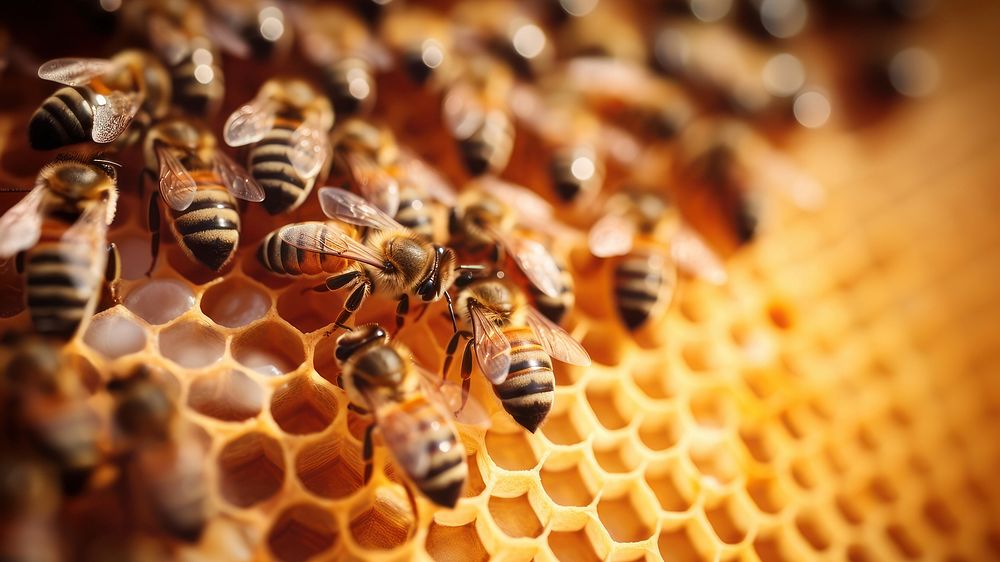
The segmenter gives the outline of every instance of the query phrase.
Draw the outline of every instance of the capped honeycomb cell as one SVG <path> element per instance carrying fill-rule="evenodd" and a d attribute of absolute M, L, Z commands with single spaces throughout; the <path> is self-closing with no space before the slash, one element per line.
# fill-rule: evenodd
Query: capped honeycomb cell
<path fill-rule="evenodd" d="M 236 422 L 254 418 L 260 413 L 264 396 L 264 392 L 260 384 L 240 370 L 224 368 L 218 372 L 201 375 L 194 379 L 189 386 L 187 401 L 188 406 L 200 414 L 222 421 Z"/>

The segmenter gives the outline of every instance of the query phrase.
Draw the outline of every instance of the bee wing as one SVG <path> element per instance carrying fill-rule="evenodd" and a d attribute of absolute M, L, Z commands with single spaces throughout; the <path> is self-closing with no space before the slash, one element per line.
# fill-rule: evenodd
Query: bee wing
<path fill-rule="evenodd" d="M 614 214 L 607 214 L 597 221 L 591 228 L 588 235 L 588 245 L 592 254 L 597 257 L 604 258 L 618 256 L 626 254 L 632 249 L 635 233 L 635 227 L 633 223 L 625 218 Z"/>
<path fill-rule="evenodd" d="M 91 246 L 97 251 L 96 256 L 101 256 L 105 255 L 102 247 L 106 241 L 106 234 L 108 226 L 107 218 L 108 214 L 107 203 L 102 201 L 86 208 L 72 225 L 63 232 L 62 239 L 73 243 Z"/>
<path fill-rule="evenodd" d="M 337 256 L 374 266 L 380 268 L 384 266 L 384 259 L 374 250 L 352 238 L 349 234 L 331 225 L 320 223 L 299 223 L 285 226 L 280 231 L 280 236 L 283 241 L 294 247 L 307 251 Z"/>
<path fill-rule="evenodd" d="M 708 245 L 703 238 L 687 226 L 682 226 L 671 239 L 670 244 L 671 255 L 676 264 L 685 272 L 717 285 L 725 284 L 728 276 L 724 265 L 718 256 Z"/>
<path fill-rule="evenodd" d="M 310 120 L 300 125 L 293 133 L 290 139 L 292 149 L 289 158 L 297 174 L 304 178 L 313 178 L 318 175 L 329 152 L 330 142 L 328 136 Z"/>
<path fill-rule="evenodd" d="M 480 187 L 505 202 L 517 211 L 519 219 L 523 222 L 533 224 L 544 224 L 554 220 L 554 211 L 552 207 L 546 200 L 527 188 L 495 178 L 484 178 L 477 181 Z"/>
<path fill-rule="evenodd" d="M 273 127 L 275 116 L 275 107 L 265 99 L 257 98 L 248 103 L 241 106 L 228 117 L 223 130 L 223 136 L 227 145 L 234 147 L 241 146 L 260 141 Z"/>
<path fill-rule="evenodd" d="M 184 33 L 162 16 L 153 14 L 148 21 L 148 35 L 151 46 L 164 60 L 170 66 L 174 66 L 180 63 L 188 51 L 188 38 Z"/>
<path fill-rule="evenodd" d="M 114 68 L 115 64 L 111 60 L 95 58 L 60 58 L 45 62 L 38 69 L 38 77 L 47 80 L 71 86 L 87 86 L 93 79 L 108 73 Z"/>
<path fill-rule="evenodd" d="M 443 204 L 450 207 L 455 205 L 457 198 L 454 188 L 449 182 L 432 167 L 411 151 L 407 149 L 401 149 L 398 158 L 398 162 L 406 178 L 418 187 L 426 192 L 430 197 Z"/>
<path fill-rule="evenodd" d="M 373 392 L 366 392 L 365 395 L 372 405 L 374 415 L 384 443 L 390 450 L 395 461 L 412 479 L 421 479 L 431 467 L 431 451 L 426 445 L 426 440 L 418 438 L 422 427 L 426 427 L 425 431 L 433 432 L 438 429 L 437 424 L 449 422 L 444 412 L 438 420 L 429 420 L 417 417 L 400 407 L 398 403 L 380 396 Z"/>
<path fill-rule="evenodd" d="M 353 181 L 365 200 L 369 201 L 390 216 L 394 216 L 398 210 L 399 204 L 399 186 L 397 181 L 389 172 L 366 156 L 352 152 L 343 155 L 344 162 L 346 163 Z"/>
<path fill-rule="evenodd" d="M 193 201 L 197 188 L 196 182 L 177 157 L 167 148 L 163 146 L 157 146 L 156 151 L 160 166 L 159 177 L 159 188 L 160 194 L 169 207 L 180 212 L 189 207 Z"/>
<path fill-rule="evenodd" d="M 0 258 L 5 259 L 33 246 L 37 243 L 41 233 L 42 219 L 40 207 L 47 189 L 43 183 L 39 182 L 28 194 L 4 213 L 0 218 Z"/>
<path fill-rule="evenodd" d="M 239 199 L 255 202 L 264 201 L 265 194 L 261 186 L 244 168 L 220 151 L 216 151 L 213 162 L 213 166 L 222 179 L 224 185 L 229 193 Z"/>
<path fill-rule="evenodd" d="M 506 380 L 509 371 L 511 360 L 511 347 L 509 341 L 495 321 L 490 318 L 486 310 L 482 306 L 474 305 L 470 307 L 473 330 L 473 337 L 477 361 L 484 375 L 495 385 L 500 384 Z"/>
<path fill-rule="evenodd" d="M 583 366 L 588 366 L 592 363 L 589 355 L 583 347 L 567 332 L 547 318 L 533 307 L 527 306 L 526 322 L 539 338 L 544 349 L 549 356 L 565 363 Z"/>
<path fill-rule="evenodd" d="M 340 188 L 326 187 L 319 190 L 319 196 L 321 207 L 328 217 L 347 223 L 365 227 L 383 230 L 396 230 L 405 228 L 383 211 L 362 197 Z"/>
<path fill-rule="evenodd" d="M 415 366 L 422 377 L 421 382 L 425 394 L 433 401 L 445 408 L 456 420 L 465 425 L 473 426 L 485 429 L 490 425 L 489 416 L 484 407 L 459 385 L 442 379 L 440 375 L 434 374 L 419 366 Z"/>
<path fill-rule="evenodd" d="M 504 233 L 495 228 L 491 230 L 494 237 L 501 242 L 521 270 L 532 284 L 545 294 L 551 297 L 558 297 L 561 291 L 561 271 L 555 259 L 545 246 L 539 242 L 518 236 Z"/>
<path fill-rule="evenodd" d="M 97 102 L 93 107 L 93 114 L 92 139 L 98 143 L 109 143 L 114 141 L 126 130 L 136 114 L 140 106 L 140 100 L 138 95 L 133 93 L 126 93 L 115 91 L 105 96 L 97 95 Z"/>

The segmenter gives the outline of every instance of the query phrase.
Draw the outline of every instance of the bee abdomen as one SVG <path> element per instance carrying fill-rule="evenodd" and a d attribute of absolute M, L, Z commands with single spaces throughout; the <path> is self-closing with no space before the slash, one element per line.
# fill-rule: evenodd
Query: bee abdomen
<path fill-rule="evenodd" d="M 45 100 L 32 116 L 28 128 L 29 142 L 34 149 L 47 150 L 91 140 L 93 121 L 93 93 L 87 88 L 63 87 Z"/>
<path fill-rule="evenodd" d="M 664 295 L 667 282 L 664 272 L 664 265 L 661 256 L 644 253 L 635 253 L 625 256 L 614 268 L 614 287 L 615 305 L 620 317 L 628 329 L 633 331 L 645 324 L 659 307 L 660 302 Z"/>
<path fill-rule="evenodd" d="M 197 260 L 212 269 L 218 271 L 228 263 L 235 253 L 239 237 L 240 219 L 233 197 L 219 185 L 199 182 L 199 189 L 192 204 L 182 211 L 174 211 L 173 227 L 178 240 L 186 251 Z"/>
<path fill-rule="evenodd" d="M 467 478 L 468 472 L 464 451 L 451 425 L 442 420 L 438 411 L 425 398 L 419 398 L 403 406 L 411 417 L 421 420 L 418 426 L 417 433 L 423 441 L 429 456 L 428 470 L 420 475 L 411 475 L 416 485 L 427 497 L 439 505 L 447 507 L 454 507 Z"/>
<path fill-rule="evenodd" d="M 73 336 L 90 311 L 100 280 L 86 257 L 72 252 L 73 248 L 68 248 L 60 243 L 39 245 L 28 253 L 25 266 L 28 309 L 37 332 L 67 340 Z"/>
<path fill-rule="evenodd" d="M 335 256 L 304 251 L 284 242 L 281 238 L 281 232 L 290 224 L 269 233 L 261 242 L 256 256 L 266 270 L 279 275 L 316 275 L 326 273 L 337 273 L 342 271 L 345 265 L 344 260 Z"/>
<path fill-rule="evenodd" d="M 253 146 L 250 151 L 250 173 L 265 191 L 266 196 L 262 204 L 269 213 L 274 214 L 294 210 L 306 199 L 315 182 L 315 178 L 301 178 L 290 161 L 291 139 L 294 129 L 278 125 L 267 133 L 264 138 Z"/>
<path fill-rule="evenodd" d="M 334 107 L 335 115 L 351 115 L 365 111 L 374 102 L 376 82 L 372 74 L 371 65 L 365 60 L 355 57 L 348 57 L 329 65 L 323 69 L 323 77 L 327 92 Z"/>
<path fill-rule="evenodd" d="M 493 387 L 504 408 L 517 422 L 528 430 L 534 432 L 547 415 L 553 402 L 555 382 L 551 361 L 530 328 L 512 328 L 503 330 L 511 345 L 511 363 L 507 378 L 504 382 Z"/>
<path fill-rule="evenodd" d="M 207 116 L 215 112 L 222 100 L 224 93 L 224 85 L 222 69 L 215 65 L 198 65 L 189 57 L 171 69 L 174 102 L 186 111 L 194 115 Z"/>
<path fill-rule="evenodd" d="M 514 129 L 511 120 L 504 114 L 495 113 L 487 115 L 481 126 L 468 137 L 458 142 L 463 161 L 468 172 L 472 175 L 476 176 L 488 173 L 499 173 L 506 167 L 512 152 L 514 141 Z"/>

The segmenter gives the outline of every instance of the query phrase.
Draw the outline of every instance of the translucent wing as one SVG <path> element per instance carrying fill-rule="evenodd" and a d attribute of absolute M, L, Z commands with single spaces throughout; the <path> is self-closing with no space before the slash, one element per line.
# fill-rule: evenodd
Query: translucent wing
<path fill-rule="evenodd" d="M 105 201 L 86 208 L 77 219 L 62 235 L 62 239 L 77 244 L 88 245 L 99 252 L 95 255 L 101 256 L 106 255 L 102 246 L 106 243 L 107 221 L 108 212 Z"/>
<path fill-rule="evenodd" d="M 457 199 L 455 191 L 450 183 L 432 167 L 414 153 L 406 149 L 401 149 L 397 161 L 406 179 L 427 193 L 430 197 L 447 206 L 454 206 Z"/>
<path fill-rule="evenodd" d="M 632 249 L 635 233 L 635 227 L 632 221 L 618 215 L 608 214 L 599 219 L 591 228 L 588 235 L 588 245 L 592 254 L 597 257 L 605 258 L 627 254 Z"/>
<path fill-rule="evenodd" d="M 274 105 L 265 99 L 257 98 L 235 110 L 227 119 L 223 131 L 223 136 L 227 145 L 235 147 L 249 144 L 260 141 L 273 127 L 275 116 Z"/>
<path fill-rule="evenodd" d="M 675 233 L 670 242 L 671 256 L 680 269 L 688 273 L 711 283 L 720 285 L 725 283 L 728 276 L 724 265 L 717 255 L 699 235 L 688 227 L 683 226 Z"/>
<path fill-rule="evenodd" d="M 128 128 L 140 106 L 139 96 L 133 93 L 126 93 L 115 91 L 105 96 L 101 95 L 96 96 L 97 103 L 93 106 L 93 116 L 92 139 L 98 143 L 109 143 L 114 141 Z"/>
<path fill-rule="evenodd" d="M 472 305 L 469 310 L 472 319 L 475 354 L 480 368 L 489 381 L 495 385 L 504 382 L 508 374 L 511 361 L 511 349 L 509 341 L 495 321 L 490 317 L 490 313 L 480 305 Z"/>
<path fill-rule="evenodd" d="M 280 236 L 283 241 L 295 247 L 303 250 L 341 257 L 381 268 L 385 265 L 382 256 L 374 250 L 352 238 L 349 234 L 331 225 L 321 223 L 311 222 L 287 225 L 280 230 Z"/>
<path fill-rule="evenodd" d="M 561 271 L 555 259 L 543 244 L 536 241 L 504 233 L 492 228 L 492 233 L 503 245 L 525 275 L 532 284 L 545 294 L 552 297 L 558 297 L 561 289 Z"/>
<path fill-rule="evenodd" d="M 480 403 L 463 390 L 461 386 L 451 382 L 443 380 L 439 375 L 432 373 L 421 367 L 415 366 L 422 377 L 421 384 L 426 395 L 434 402 L 439 404 L 450 414 L 462 424 L 486 429 L 490 426 L 489 415 Z"/>
<path fill-rule="evenodd" d="M 42 220 L 40 208 L 47 189 L 44 184 L 38 183 L 26 196 L 0 216 L 0 259 L 5 259 L 33 246 L 37 243 L 41 232 Z"/>
<path fill-rule="evenodd" d="M 188 51 L 188 37 L 171 23 L 161 16 L 153 15 L 148 20 L 149 39 L 152 47 L 164 60 L 169 66 L 174 66 L 180 63 Z"/>
<path fill-rule="evenodd" d="M 387 170 L 377 164 L 370 158 L 364 155 L 353 152 L 343 154 L 343 159 L 349 169 L 352 182 L 364 199 L 370 202 L 390 216 L 394 216 L 398 210 L 400 198 L 398 181 Z"/>
<path fill-rule="evenodd" d="M 355 225 L 384 230 L 404 229 L 404 227 L 383 211 L 360 196 L 340 188 L 327 187 L 319 190 L 319 200 L 324 213 L 331 218 Z"/>
<path fill-rule="evenodd" d="M 312 121 L 306 121 L 294 131 L 290 139 L 292 150 L 289 156 L 291 162 L 297 174 L 304 178 L 312 178 L 318 175 L 329 152 L 330 141 L 327 135 Z"/>
<path fill-rule="evenodd" d="M 431 465 L 431 450 L 426 445 L 426 440 L 415 438 L 422 426 L 426 432 L 437 433 L 441 426 L 449 423 L 448 418 L 442 415 L 436 419 L 428 419 L 423 416 L 418 418 L 395 402 L 380 396 L 374 392 L 366 392 L 365 396 L 372 405 L 374 415 L 383 440 L 397 463 L 412 479 L 419 479 L 425 476 Z"/>
<path fill-rule="evenodd" d="M 214 156 L 213 165 L 230 194 L 239 199 L 255 202 L 263 201 L 265 194 L 262 188 L 243 167 L 236 163 L 221 151 L 217 151 Z"/>
<path fill-rule="evenodd" d="M 527 313 L 526 320 L 528 324 L 539 338 L 544 349 L 549 356 L 565 363 L 583 366 L 588 366 L 592 363 L 589 355 L 583 347 L 568 333 L 531 306 L 527 306 Z"/>
<path fill-rule="evenodd" d="M 516 210 L 522 222 L 533 224 L 544 224 L 554 220 L 554 211 L 551 205 L 544 199 L 532 191 L 524 187 L 494 178 L 483 178 L 477 182 L 485 191 L 489 192 Z"/>
<path fill-rule="evenodd" d="M 110 60 L 93 58 L 60 58 L 45 62 L 38 68 L 38 76 L 43 79 L 71 86 L 86 86 L 95 78 L 108 74 L 116 66 Z"/>
<path fill-rule="evenodd" d="M 159 179 L 159 188 L 160 194 L 169 207 L 180 212 L 189 207 L 193 201 L 197 187 L 196 182 L 177 157 L 173 154 L 171 150 L 163 146 L 157 146 L 156 151 L 160 166 Z"/>

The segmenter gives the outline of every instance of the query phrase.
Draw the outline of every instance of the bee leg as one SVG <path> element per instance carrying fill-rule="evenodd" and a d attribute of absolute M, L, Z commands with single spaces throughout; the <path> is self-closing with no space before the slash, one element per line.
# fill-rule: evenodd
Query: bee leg
<path fill-rule="evenodd" d="M 160 243 L 160 220 L 159 195 L 155 193 L 150 195 L 150 200 L 148 212 L 148 225 L 151 232 L 151 253 L 152 259 L 149 268 L 146 273 L 146 276 L 150 276 L 157 263 Z"/>
<path fill-rule="evenodd" d="M 115 304 L 120 304 L 121 300 L 120 295 L 120 288 L 119 286 L 122 272 L 121 265 L 121 257 L 116 243 L 109 243 L 107 250 L 108 251 L 107 264 L 105 270 L 105 280 L 108 285 L 111 301 Z"/>
<path fill-rule="evenodd" d="M 345 273 L 330 277 L 323 282 L 325 283 L 312 288 L 313 291 L 320 292 L 334 291 L 342 288 L 361 277 L 362 273 L 355 270 L 353 270 Z"/>
<path fill-rule="evenodd" d="M 368 293 L 370 288 L 370 282 L 366 279 L 360 282 L 345 302 L 344 307 L 337 319 L 335 323 L 336 327 L 349 331 L 352 329 L 346 323 L 362 304 Z"/>
<path fill-rule="evenodd" d="M 471 339 L 472 334 L 466 331 L 456 331 L 450 340 L 446 350 L 446 356 L 442 371 L 442 379 L 446 378 L 452 362 L 460 340 L 462 338 Z"/>
<path fill-rule="evenodd" d="M 472 361 L 472 356 L 473 340 L 469 339 L 464 350 L 461 370 L 462 390 L 462 401 L 458 411 L 455 412 L 456 416 L 462 412 L 467 404 L 471 385 Z"/>
<path fill-rule="evenodd" d="M 399 299 L 396 311 L 396 327 L 397 331 L 402 328 L 405 321 L 405 317 L 409 310 L 409 300 L 408 295 L 404 294 Z"/>
<path fill-rule="evenodd" d="M 363 441 L 363 450 L 364 476 L 362 486 L 364 486 L 368 484 L 371 478 L 373 470 L 373 443 L 372 434 L 375 427 L 374 422 L 366 428 Z"/>

